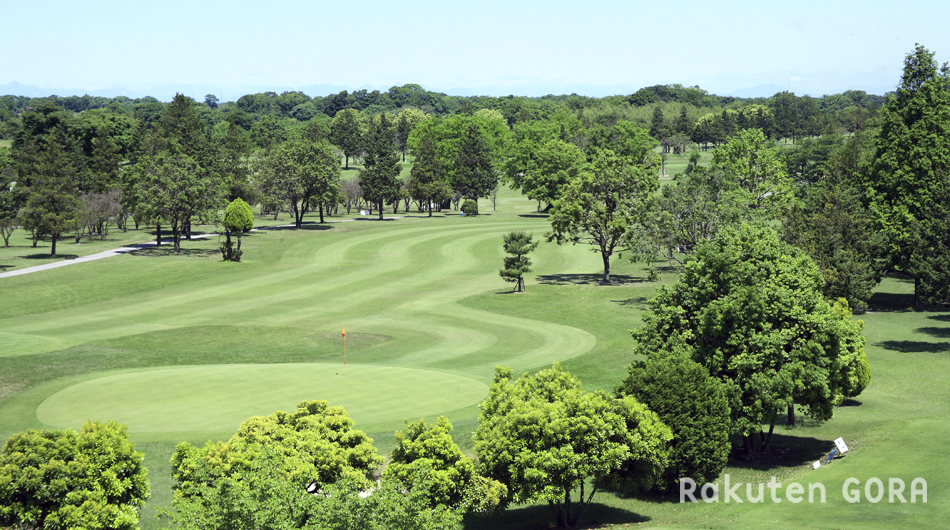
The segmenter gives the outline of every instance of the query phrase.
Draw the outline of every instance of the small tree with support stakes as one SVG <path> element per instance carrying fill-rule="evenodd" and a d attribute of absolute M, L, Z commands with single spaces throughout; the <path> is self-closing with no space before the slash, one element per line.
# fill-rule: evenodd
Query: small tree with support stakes
<path fill-rule="evenodd" d="M 220 248 L 224 261 L 239 261 L 242 254 L 241 248 L 241 238 L 243 231 L 253 229 L 254 217 L 251 207 L 241 198 L 237 198 L 229 204 L 225 210 L 224 218 L 222 223 L 224 227 L 226 237 L 226 241 Z M 231 232 L 239 232 L 237 249 L 233 249 L 231 238 Z"/>
<path fill-rule="evenodd" d="M 525 290 L 523 275 L 530 272 L 531 261 L 526 255 L 536 249 L 538 242 L 532 242 L 532 234 L 527 234 L 522 231 L 514 231 L 504 236 L 504 250 L 509 256 L 504 257 L 504 268 L 500 271 L 500 275 L 505 281 L 516 283 L 513 292 L 524 292 Z"/>

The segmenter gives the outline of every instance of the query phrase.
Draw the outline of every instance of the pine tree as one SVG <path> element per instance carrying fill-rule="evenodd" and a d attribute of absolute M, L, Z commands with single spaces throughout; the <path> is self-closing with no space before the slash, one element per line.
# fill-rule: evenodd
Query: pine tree
<path fill-rule="evenodd" d="M 504 250 L 509 256 L 504 257 L 504 267 L 500 272 L 500 276 L 507 282 L 516 283 L 512 292 L 521 292 L 525 291 L 523 275 L 530 272 L 531 261 L 526 255 L 537 248 L 538 242 L 532 242 L 532 235 L 521 231 L 514 231 L 504 236 Z"/>

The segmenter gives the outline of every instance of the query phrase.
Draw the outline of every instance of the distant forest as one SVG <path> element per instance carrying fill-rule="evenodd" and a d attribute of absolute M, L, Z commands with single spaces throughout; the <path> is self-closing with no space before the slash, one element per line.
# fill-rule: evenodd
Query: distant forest
<path fill-rule="evenodd" d="M 767 98 L 741 98 L 714 95 L 696 86 L 688 87 L 676 84 L 645 87 L 632 94 L 596 98 L 577 95 L 522 97 L 453 96 L 425 90 L 417 84 L 406 84 L 384 92 L 360 90 L 315 97 L 296 91 L 247 94 L 232 102 L 222 102 L 211 93 L 197 105 L 199 115 L 207 128 L 230 121 L 254 137 L 254 127 L 264 119 L 271 128 L 278 117 L 285 128 L 315 120 L 326 128 L 340 110 L 353 109 L 365 114 L 396 113 L 409 107 L 430 115 L 444 115 L 489 109 L 501 113 L 511 128 L 518 122 L 549 119 L 559 114 L 572 113 L 586 125 L 612 125 L 620 121 L 629 121 L 644 129 L 676 151 L 688 141 L 705 146 L 721 144 L 740 130 L 753 126 L 760 128 L 770 137 L 790 140 L 819 135 L 825 132 L 852 132 L 861 128 L 864 121 L 883 105 L 885 97 L 852 90 L 816 98 L 781 92 Z M 7 95 L 0 97 L 0 139 L 12 138 L 19 127 L 18 115 L 31 107 L 51 105 L 75 113 L 101 109 L 99 113 L 118 114 L 135 118 L 147 129 L 161 119 L 168 104 L 151 97 L 142 98 L 81 96 L 32 98 L 24 96 Z"/>

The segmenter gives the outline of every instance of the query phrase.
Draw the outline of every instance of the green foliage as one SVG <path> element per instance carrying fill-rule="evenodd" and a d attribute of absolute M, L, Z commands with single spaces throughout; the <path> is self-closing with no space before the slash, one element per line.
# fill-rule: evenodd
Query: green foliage
<path fill-rule="evenodd" d="M 499 275 L 507 282 L 511 282 L 515 283 L 514 291 L 524 291 L 524 285 L 523 275 L 530 272 L 531 261 L 526 255 L 536 249 L 539 242 L 532 242 L 532 235 L 521 231 L 514 231 L 505 235 L 503 239 L 504 243 L 503 249 L 509 255 L 504 258 L 504 268 L 500 270 Z"/>
<path fill-rule="evenodd" d="M 423 479 L 430 482 L 426 492 L 429 506 L 443 505 L 454 510 L 469 511 L 481 513 L 494 511 L 507 493 L 505 486 L 498 482 L 476 475 L 474 462 L 465 456 L 451 437 L 452 426 L 446 417 L 439 417 L 436 424 L 427 426 L 423 420 L 407 424 L 405 433 L 397 432 L 395 436 L 397 444 L 391 455 L 391 459 L 383 474 L 383 480 L 392 480 L 405 485 L 407 489 L 412 489 Z"/>
<path fill-rule="evenodd" d="M 107 423 L 87 422 L 78 433 L 72 430 L 31 430 L 13 435 L 7 440 L 0 455 L 0 525 L 21 528 L 112 530 L 131 530 L 137 528 L 139 517 L 138 510 L 149 496 L 149 484 L 146 470 L 142 464 L 144 454 L 135 451 L 123 425 L 111 421 Z"/>
<path fill-rule="evenodd" d="M 713 167 L 724 172 L 727 177 L 735 181 L 739 189 L 744 192 L 745 200 L 749 207 L 761 211 L 767 215 L 774 215 L 792 200 L 792 192 L 791 183 L 784 163 L 780 157 L 778 148 L 774 147 L 760 129 L 747 129 L 740 132 L 725 144 L 716 148 L 713 152 Z"/>
<path fill-rule="evenodd" d="M 478 201 L 470 199 L 466 199 L 463 203 L 461 207 L 462 213 L 466 216 L 473 216 L 478 215 Z"/>
<path fill-rule="evenodd" d="M 604 266 L 603 282 L 610 283 L 610 267 L 609 260 L 615 249 L 624 240 L 632 219 L 641 214 L 647 201 L 659 185 L 655 169 L 636 163 L 631 163 L 629 158 L 617 156 L 611 150 L 598 152 L 598 157 L 593 163 L 586 165 L 579 175 L 567 185 L 559 198 L 553 204 L 550 217 L 552 232 L 547 235 L 547 240 L 574 244 L 581 242 L 595 247 L 593 251 L 601 255 Z"/>
<path fill-rule="evenodd" d="M 59 131 L 50 135 L 40 143 L 31 140 L 27 148 L 32 150 L 29 163 L 20 160 L 20 177 L 16 186 L 25 185 L 27 198 L 23 209 L 20 213 L 20 222 L 26 230 L 32 230 L 35 237 L 49 236 L 51 243 L 51 255 L 56 256 L 56 243 L 62 234 L 72 227 L 81 212 L 77 189 L 74 178 L 77 171 L 76 165 L 62 143 L 63 132 Z"/>
<path fill-rule="evenodd" d="M 372 120 L 366 134 L 364 144 L 365 150 L 364 165 L 359 174 L 363 198 L 373 204 L 377 204 L 379 219 L 383 218 L 383 205 L 397 199 L 401 186 L 398 178 L 401 171 L 398 155 L 393 141 L 392 130 L 392 125 L 387 114 L 380 114 Z"/>
<path fill-rule="evenodd" d="M 844 392 L 844 397 L 855 397 L 859 395 L 869 386 L 871 379 L 871 370 L 869 360 L 864 349 L 866 342 L 862 334 L 864 322 L 860 320 L 852 322 L 852 311 L 847 300 L 839 297 L 832 305 L 836 317 L 835 322 L 838 326 L 838 333 L 845 338 L 842 342 L 847 349 L 857 354 L 850 357 L 850 363 L 847 368 L 847 381 Z"/>
<path fill-rule="evenodd" d="M 370 485 L 368 478 L 382 460 L 368 437 L 361 431 L 352 429 L 353 421 L 342 407 L 330 407 L 326 401 L 304 401 L 293 414 L 280 411 L 265 417 L 261 416 L 252 417 L 241 424 L 237 433 L 226 442 L 208 443 L 201 449 L 183 441 L 178 445 L 172 460 L 173 476 L 177 482 L 175 489 L 175 504 L 193 505 L 193 509 L 219 517 L 226 508 L 216 504 L 218 484 L 227 481 L 236 488 L 254 490 L 256 480 L 272 477 L 279 482 L 288 483 L 300 491 L 313 490 L 347 477 L 365 488 Z M 260 459 L 268 465 L 254 467 Z"/>
<path fill-rule="evenodd" d="M 133 184 L 136 213 L 155 222 L 168 223 L 172 229 L 175 253 L 180 253 L 180 240 L 183 232 L 193 217 L 201 215 L 209 216 L 215 215 L 223 190 L 219 183 L 191 157 L 177 149 L 160 151 L 157 155 L 144 157 L 130 171 L 128 177 Z"/>
<path fill-rule="evenodd" d="M 208 484 L 202 484 L 195 490 L 201 494 L 188 497 L 178 496 L 174 499 L 174 512 L 166 515 L 181 530 L 257 530 L 261 528 L 296 528 L 318 530 L 451 530 L 457 528 L 461 518 L 460 514 L 444 506 L 429 507 L 427 493 L 436 483 L 424 469 L 410 488 L 395 480 L 385 480 L 368 490 L 364 480 L 344 478 L 316 489 L 302 476 L 288 476 L 272 472 L 283 465 L 282 457 L 265 447 L 257 458 L 244 467 L 239 478 L 225 477 Z"/>
<path fill-rule="evenodd" d="M 950 268 L 946 265 L 950 259 L 950 211 L 947 207 L 947 198 L 950 191 L 950 69 L 946 64 L 939 68 L 930 51 L 919 45 L 906 58 L 902 77 L 895 96 L 889 96 L 881 114 L 881 130 L 876 143 L 877 149 L 872 171 L 866 180 L 867 198 L 877 229 L 885 238 L 886 250 L 891 266 L 915 278 L 915 306 L 925 302 L 944 303 L 950 300 Z"/>
<path fill-rule="evenodd" d="M 823 293 L 827 299 L 845 298 L 860 314 L 865 311 L 873 288 L 880 282 L 883 272 L 876 259 L 881 247 L 880 237 L 872 231 L 872 217 L 862 203 L 862 195 L 848 181 L 829 178 L 809 187 L 804 200 L 796 203 L 786 211 L 782 235 L 784 240 L 802 249 L 810 255 L 819 267 L 824 281 Z"/>
<path fill-rule="evenodd" d="M 591 393 L 583 391 L 579 380 L 555 363 L 553 367 L 539 372 L 533 376 L 526 374 L 512 383 L 510 369 L 498 367 L 488 398 L 480 406 L 479 425 L 473 437 L 482 473 L 508 487 L 507 503 L 547 502 L 552 506 L 558 528 L 574 527 L 583 515 L 595 492 L 601 487 L 624 489 L 649 488 L 665 467 L 669 452 L 670 431 L 655 414 L 631 397 L 614 399 L 602 392 Z M 578 506 L 572 506 L 571 495 L 580 488 Z M 585 497 L 585 488 L 588 481 L 594 482 L 589 496 Z"/>
<path fill-rule="evenodd" d="M 710 375 L 707 369 L 687 358 L 674 356 L 654 356 L 645 361 L 631 363 L 626 377 L 616 389 L 617 396 L 632 396 L 658 415 L 660 420 L 672 429 L 672 449 L 669 464 L 656 486 L 656 490 L 669 491 L 678 485 L 679 478 L 688 477 L 700 484 L 714 481 L 726 466 L 731 448 L 729 440 L 730 426 L 729 396 L 725 385 Z"/>
<path fill-rule="evenodd" d="M 744 225 L 738 229 L 723 229 L 713 241 L 700 246 L 675 285 L 662 287 L 644 318 L 644 325 L 635 331 L 636 352 L 647 356 L 672 354 L 686 355 L 707 368 L 712 376 L 720 379 L 730 388 L 732 431 L 746 435 L 747 449 L 756 452 L 764 442 L 766 450 L 770 439 L 758 437 L 762 422 L 774 423 L 775 417 L 794 403 L 803 406 L 806 414 L 818 420 L 829 420 L 847 391 L 849 370 L 864 342 L 860 324 L 842 316 L 825 300 L 821 290 L 823 283 L 818 267 L 804 252 L 781 242 L 771 229 Z"/>
<path fill-rule="evenodd" d="M 651 264 L 658 259 L 682 265 L 700 244 L 713 239 L 726 226 L 738 226 L 741 222 L 751 219 L 753 215 L 735 181 L 727 177 L 722 170 L 704 168 L 693 169 L 677 176 L 674 184 L 661 187 L 658 194 L 651 197 L 635 227 L 628 231 L 624 245 L 633 253 L 632 260 Z"/>
<path fill-rule="evenodd" d="M 233 232 L 251 230 L 254 225 L 254 218 L 252 209 L 242 198 L 235 199 L 226 207 L 222 223 L 226 230 Z"/>
<path fill-rule="evenodd" d="M 346 169 L 349 169 L 348 163 L 350 158 L 358 155 L 364 148 L 364 136 L 367 125 L 363 114 L 353 109 L 344 109 L 336 113 L 330 125 L 329 141 L 344 152 Z"/>
<path fill-rule="evenodd" d="M 427 136 L 419 141 L 414 151 L 416 158 L 412 167 L 408 184 L 408 189 L 410 196 L 426 209 L 431 217 L 434 204 L 440 204 L 452 197 L 452 191 L 446 180 L 446 167 L 439 157 L 434 138 Z"/>
<path fill-rule="evenodd" d="M 340 170 L 338 157 L 327 142 L 313 142 L 300 138 L 294 138 L 280 145 L 261 160 L 261 191 L 267 199 L 278 205 L 283 204 L 289 206 L 294 215 L 295 226 L 299 228 L 303 222 L 303 216 L 311 203 L 320 204 L 333 200 L 338 195 Z"/>

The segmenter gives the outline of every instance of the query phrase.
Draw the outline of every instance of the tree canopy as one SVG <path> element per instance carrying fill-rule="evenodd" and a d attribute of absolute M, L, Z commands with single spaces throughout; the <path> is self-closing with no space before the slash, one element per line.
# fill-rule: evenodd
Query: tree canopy
<path fill-rule="evenodd" d="M 859 322 L 851 321 L 850 312 L 837 311 L 822 295 L 823 280 L 816 264 L 802 251 L 780 241 L 772 229 L 750 225 L 722 230 L 715 239 L 700 246 L 675 284 L 662 287 L 644 318 L 644 325 L 634 331 L 637 353 L 645 355 L 682 355 L 695 360 L 727 385 L 731 402 L 732 432 L 744 435 L 747 451 L 767 451 L 777 415 L 793 404 L 802 406 L 806 414 L 817 420 L 831 419 L 835 408 L 850 390 L 849 376 L 858 362 L 865 343 Z M 768 436 L 761 433 L 761 423 L 771 423 Z"/>
<path fill-rule="evenodd" d="M 573 528 L 579 523 L 597 490 L 603 487 L 626 489 L 649 488 L 667 465 L 671 432 L 656 415 L 632 397 L 614 399 L 602 392 L 584 392 L 580 381 L 555 363 L 553 367 L 512 381 L 511 369 L 498 367 L 488 397 L 480 406 L 479 425 L 473 437 L 482 473 L 506 485 L 509 493 L 504 503 L 548 502 L 559 528 Z M 588 496 L 584 491 L 589 480 L 593 483 Z M 579 489 L 576 507 L 572 502 L 572 496 Z"/>
<path fill-rule="evenodd" d="M 143 462 L 144 454 L 136 451 L 128 437 L 125 426 L 111 421 L 107 423 L 87 422 L 79 432 L 72 430 L 31 430 L 13 435 L 6 442 L 0 455 L 0 525 L 21 528 L 132 530 L 138 527 L 139 509 L 149 497 L 149 483 Z"/>

